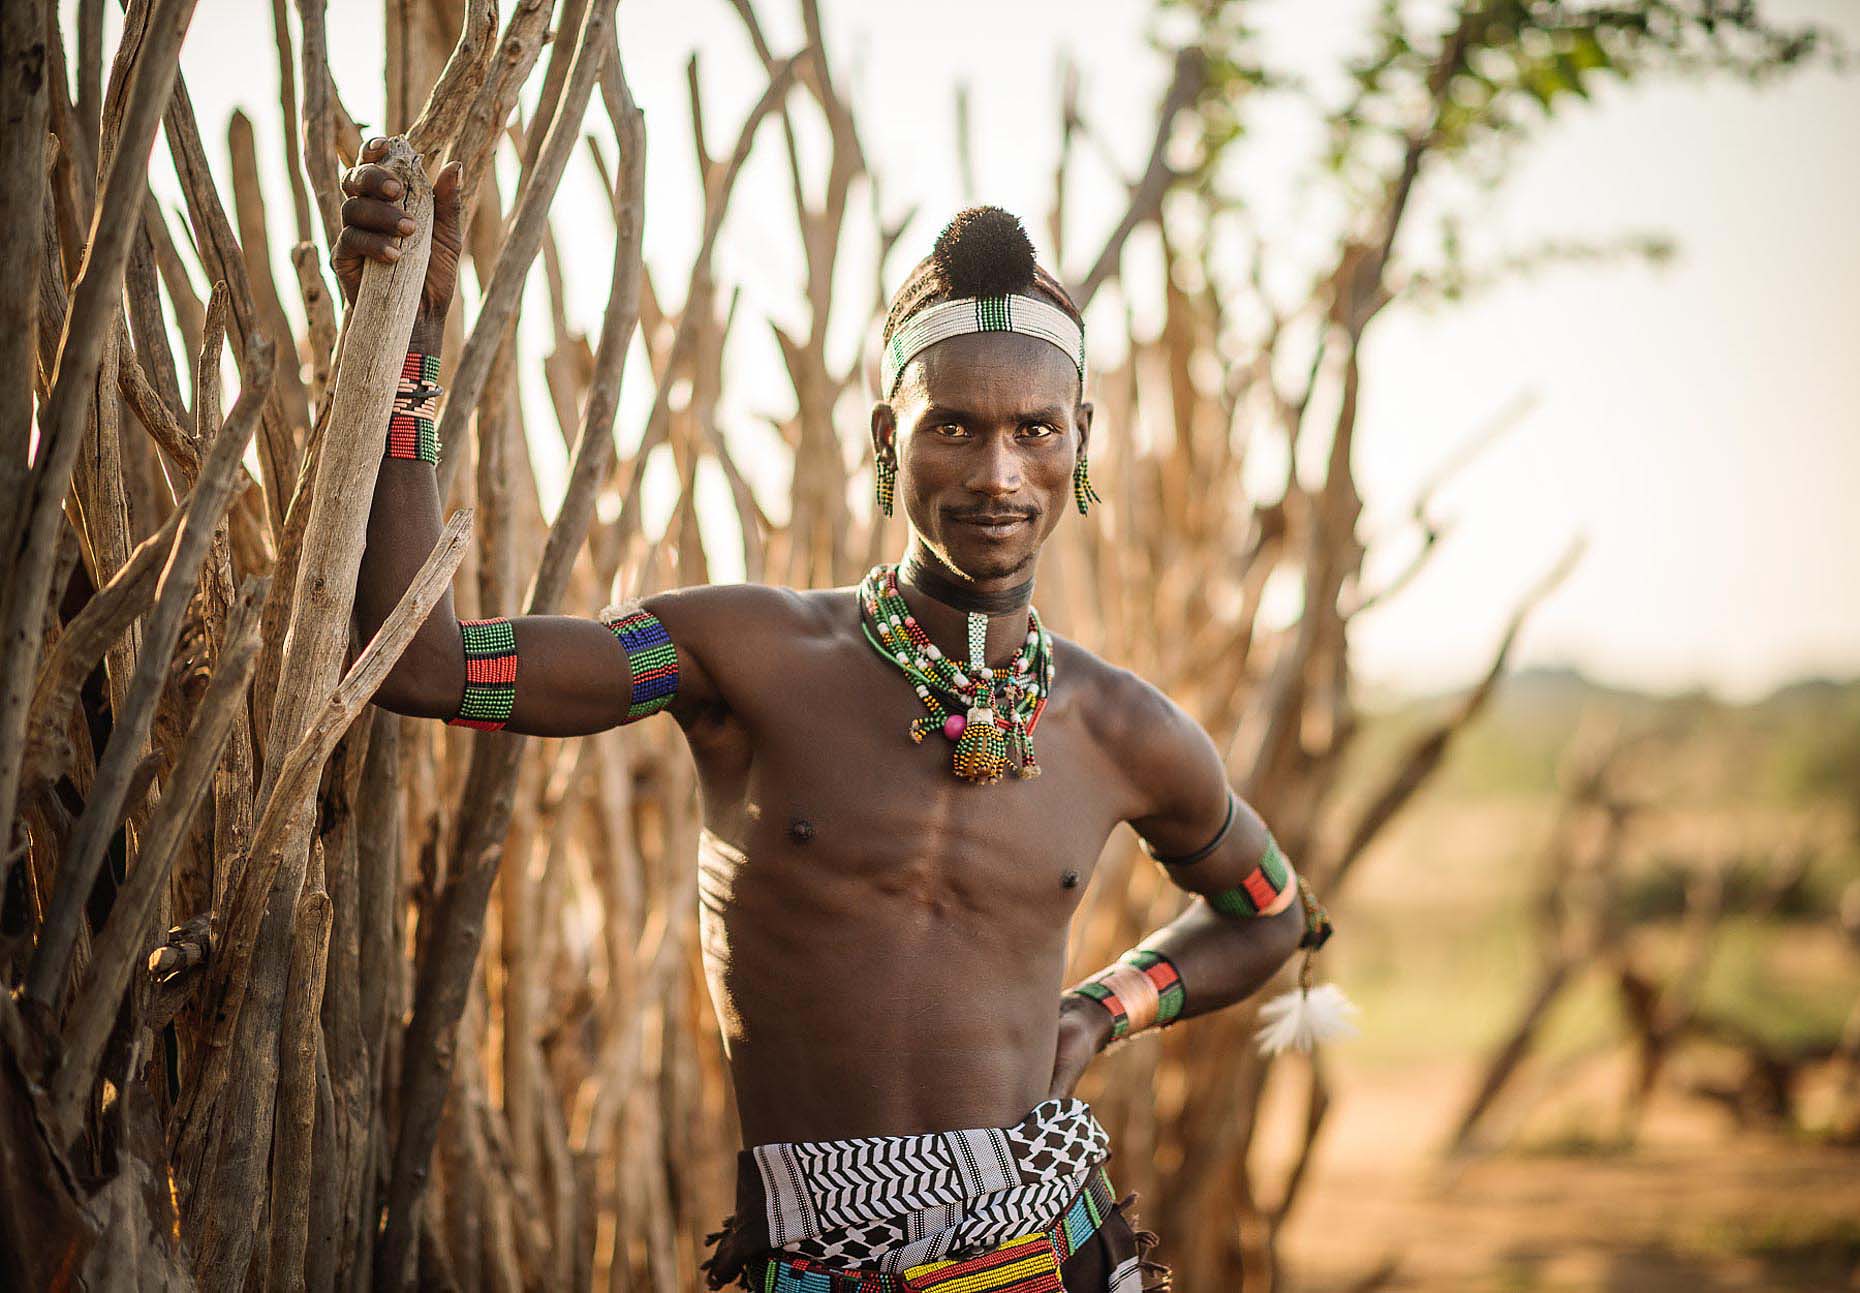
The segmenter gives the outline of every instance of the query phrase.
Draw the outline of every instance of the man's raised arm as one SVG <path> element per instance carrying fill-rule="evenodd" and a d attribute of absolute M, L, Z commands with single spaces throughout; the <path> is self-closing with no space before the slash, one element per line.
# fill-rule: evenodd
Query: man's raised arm
<path fill-rule="evenodd" d="M 448 590 L 382 685 L 374 701 L 394 712 L 534 735 L 567 736 L 597 731 L 649 715 L 679 693 L 683 703 L 703 702 L 713 690 L 693 652 L 674 649 L 667 629 L 646 606 L 597 620 L 566 616 L 528 616 L 459 622 Z M 455 161 L 435 176 L 433 242 L 426 282 L 389 428 L 388 450 L 377 479 L 355 601 L 357 627 L 364 641 L 372 636 L 400 598 L 441 532 L 441 506 L 434 469 L 438 358 L 462 248 L 460 169 Z M 385 155 L 385 141 L 371 140 L 344 179 L 343 227 L 331 263 L 351 304 L 366 260 L 398 260 L 400 239 L 413 231 L 402 207 L 401 183 L 377 160 Z"/>

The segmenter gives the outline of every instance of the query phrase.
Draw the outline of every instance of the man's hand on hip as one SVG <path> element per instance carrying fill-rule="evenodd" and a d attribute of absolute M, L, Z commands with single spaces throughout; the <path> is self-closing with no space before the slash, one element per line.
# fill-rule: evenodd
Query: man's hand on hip
<path fill-rule="evenodd" d="M 1067 994 L 1061 998 L 1058 1034 L 1054 1067 L 1048 1093 L 1049 1098 L 1070 1096 L 1089 1063 L 1110 1040 L 1112 1022 L 1109 1012 L 1088 998 L 1073 994 Z"/>

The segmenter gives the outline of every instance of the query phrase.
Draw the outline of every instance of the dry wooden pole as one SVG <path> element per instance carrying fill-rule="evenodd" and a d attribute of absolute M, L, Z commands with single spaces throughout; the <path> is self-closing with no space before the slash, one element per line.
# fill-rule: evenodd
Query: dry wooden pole
<path fill-rule="evenodd" d="M 526 172 L 524 185 L 508 222 L 509 232 L 485 290 L 480 312 L 458 363 L 439 429 L 441 446 L 440 491 L 445 496 L 464 444 L 466 421 L 478 405 L 493 359 L 514 320 L 522 288 L 540 245 L 548 211 L 577 140 L 591 93 L 610 44 L 608 37 L 617 0 L 591 0 L 580 31 L 564 97 L 550 126 L 536 166 Z"/>
<path fill-rule="evenodd" d="M 55 1014 L 63 996 L 85 903 L 119 818 L 154 715 L 154 711 L 208 545 L 231 498 L 243 454 L 268 391 L 271 343 L 258 337 L 251 352 L 258 383 L 247 387 L 215 440 L 188 506 L 178 539 L 164 569 L 123 711 L 119 713 L 84 812 L 65 854 L 26 985 L 27 995 Z"/>
<path fill-rule="evenodd" d="M 286 1011 L 279 1043 L 282 1064 L 276 1142 L 271 1175 L 271 1234 L 269 1286 L 276 1290 L 303 1286 L 311 1176 L 303 1167 L 310 1162 L 315 1109 L 316 1016 L 321 1005 L 332 911 L 330 895 L 319 886 L 302 894 L 295 919 Z M 462 510 L 450 520 L 432 551 L 378 632 L 347 672 L 333 702 L 352 721 L 363 700 L 372 695 L 431 612 L 464 557 L 470 539 L 472 514 Z"/>
<path fill-rule="evenodd" d="M 31 374 L 36 342 L 39 263 L 44 251 L 41 223 L 45 191 L 46 65 L 47 0 L 19 0 L 0 11 L 0 372 L 7 376 L 0 384 L 0 546 L 0 568 L 11 569 L 18 518 L 28 480 L 32 405 Z M 11 852 L 7 840 L 0 836 L 0 856 Z M 0 883 L 7 868 L 0 862 Z"/>
<path fill-rule="evenodd" d="M 290 961 L 291 931 L 308 861 L 312 813 L 307 789 L 280 782 L 315 716 L 335 690 L 345 648 L 366 527 L 395 384 L 417 308 L 430 247 L 432 190 L 404 138 L 391 139 L 386 160 L 405 187 L 404 207 L 418 228 L 403 241 L 403 256 L 392 265 L 368 264 L 350 320 L 316 467 L 316 487 L 306 520 L 267 747 L 293 755 L 268 761 L 260 791 L 261 819 L 239 899 L 265 913 L 245 982 L 218 981 L 237 1014 L 221 1087 L 204 1093 L 190 1129 L 197 1149 L 211 1138 L 208 1126 L 245 1128 L 244 1138 L 231 1144 L 222 1136 L 190 1202 L 188 1220 L 209 1286 L 230 1289 L 242 1287 L 253 1243 L 271 1139 L 278 1061 L 275 1039 L 280 1026 Z M 262 844 L 268 822 L 276 822 L 275 840 Z"/>
<path fill-rule="evenodd" d="M 169 777 L 136 866 L 112 908 L 108 923 L 95 944 L 90 973 L 72 1008 L 58 1071 L 51 1082 L 54 1117 L 68 1137 L 74 1136 L 97 1075 L 97 1066 L 132 972 L 155 933 L 153 915 L 188 826 L 206 792 L 233 723 L 244 719 L 245 696 L 257 650 L 258 611 L 266 579 L 254 576 L 242 589 L 227 625 L 227 637 L 210 687 L 195 716 L 181 758 Z"/>
<path fill-rule="evenodd" d="M 117 147 L 106 177 L 80 275 L 74 287 L 52 389 L 40 413 L 41 445 L 19 513 L 18 534 L 9 537 L 0 644 L 10 667 L 0 673 L 0 824 L 0 840 L 12 837 L 30 686 L 36 670 L 64 497 L 72 475 L 106 341 L 115 336 L 114 321 L 142 198 L 154 132 L 176 80 L 180 45 L 194 8 L 194 0 L 152 0 L 144 41 L 135 57 Z"/>

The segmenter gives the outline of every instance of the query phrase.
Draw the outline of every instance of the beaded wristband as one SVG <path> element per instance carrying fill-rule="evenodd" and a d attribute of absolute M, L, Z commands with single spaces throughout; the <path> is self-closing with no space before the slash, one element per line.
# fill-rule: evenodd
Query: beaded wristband
<path fill-rule="evenodd" d="M 1275 913 L 1289 903 L 1295 875 L 1275 840 L 1269 836 L 1264 855 L 1239 885 L 1207 896 L 1207 901 L 1217 911 L 1228 916 L 1249 917 Z"/>
<path fill-rule="evenodd" d="M 656 616 L 641 607 L 623 611 L 612 608 L 602 614 L 602 620 L 619 641 L 626 652 L 630 671 L 630 704 L 622 725 L 643 719 L 668 705 L 676 695 L 679 679 L 677 653 L 669 634 Z"/>
<path fill-rule="evenodd" d="M 1174 964 L 1160 952 L 1140 947 L 1125 952 L 1118 961 L 1079 984 L 1073 991 L 1098 1002 L 1113 1017 L 1113 1041 L 1153 1026 L 1162 1028 L 1178 1017 L 1185 1002 L 1185 987 Z"/>
<path fill-rule="evenodd" d="M 439 356 L 411 350 L 405 358 L 397 385 L 390 417 L 386 457 L 435 464 L 438 458 L 438 444 L 435 422 L 438 397 L 444 392 L 437 384 L 440 366 Z"/>
<path fill-rule="evenodd" d="M 511 717 L 514 704 L 518 662 L 514 628 L 508 618 L 460 621 L 460 627 L 466 658 L 466 683 L 458 714 L 448 722 L 453 725 L 491 731 L 502 729 Z"/>

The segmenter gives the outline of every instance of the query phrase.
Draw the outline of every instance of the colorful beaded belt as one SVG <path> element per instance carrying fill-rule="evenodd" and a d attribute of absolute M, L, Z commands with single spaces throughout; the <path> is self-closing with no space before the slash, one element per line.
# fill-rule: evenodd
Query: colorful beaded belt
<path fill-rule="evenodd" d="M 911 1267 L 901 1275 L 831 1267 L 826 1263 L 803 1257 L 753 1258 L 745 1266 L 750 1288 L 758 1293 L 1066 1293 L 1059 1272 L 1064 1262 L 1089 1240 L 1112 1210 L 1115 1197 L 1106 1170 L 1101 1166 L 1093 1170 L 1087 1184 L 1050 1229 L 1012 1238 L 981 1254 L 963 1259 L 943 1259 Z"/>

